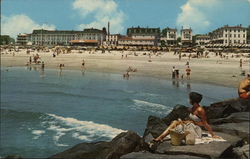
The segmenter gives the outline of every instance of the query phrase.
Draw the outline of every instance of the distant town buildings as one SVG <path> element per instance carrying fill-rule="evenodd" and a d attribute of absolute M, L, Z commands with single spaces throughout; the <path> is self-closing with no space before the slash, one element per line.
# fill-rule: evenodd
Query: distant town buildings
<path fill-rule="evenodd" d="M 209 35 L 197 35 L 195 40 L 195 44 L 200 45 L 205 45 L 210 43 L 211 39 Z"/>
<path fill-rule="evenodd" d="M 16 43 L 19 45 L 27 45 L 28 43 L 29 41 L 30 43 L 30 34 L 19 34 L 17 35 L 17 39 Z"/>
<path fill-rule="evenodd" d="M 184 46 L 201 45 L 215 45 L 226 46 L 234 46 L 247 43 L 247 29 L 241 25 L 234 26 L 230 26 L 226 25 L 211 32 L 207 34 L 201 35 L 195 35 L 193 40 L 193 34 L 191 28 L 186 29 L 182 28 L 180 31 L 180 42 L 182 43 L 177 43 L 178 35 L 178 31 L 176 28 L 172 28 L 166 27 L 161 32 L 160 28 L 139 27 L 132 27 L 127 29 L 127 35 L 115 34 L 110 34 L 110 23 L 108 23 L 108 31 L 104 26 L 102 30 L 94 28 L 87 28 L 81 31 L 67 30 L 45 30 L 43 29 L 35 30 L 30 34 L 21 34 L 17 35 L 17 44 L 22 45 L 32 44 L 33 45 L 63 45 L 86 46 L 152 46 L 176 46 L 180 44 Z"/>
<path fill-rule="evenodd" d="M 29 35 L 30 37 L 26 39 L 30 39 L 33 45 L 82 45 L 88 45 L 88 44 L 97 46 L 98 45 L 102 44 L 102 43 L 105 39 L 106 33 L 106 29 L 100 30 L 92 28 L 88 28 L 81 31 L 57 30 L 43 30 L 45 29 L 37 30 L 33 30 L 33 32 Z M 20 43 L 25 44 L 25 40 L 25 35 L 18 35 L 18 38 Z"/>
<path fill-rule="evenodd" d="M 211 38 L 211 42 L 214 44 L 222 44 L 224 46 L 231 46 L 239 44 L 246 44 L 247 40 L 247 28 L 243 27 L 241 26 L 243 25 L 232 26 L 224 25 L 226 26 L 217 29 L 213 31 L 209 34 Z"/>
<path fill-rule="evenodd" d="M 181 41 L 182 45 L 191 45 L 192 43 L 192 29 L 191 28 L 187 29 L 183 29 L 182 27 L 181 32 Z"/>
<path fill-rule="evenodd" d="M 172 45 L 176 45 L 177 43 L 177 29 L 173 29 L 168 27 L 162 30 L 161 40 L 162 40 L 164 41 L 166 46 Z"/>
<path fill-rule="evenodd" d="M 127 36 L 121 37 L 118 41 L 118 45 L 133 46 L 157 46 L 158 43 L 160 39 L 160 28 L 143 28 L 138 26 L 138 27 L 133 28 L 135 27 L 129 28 L 127 30 Z"/>

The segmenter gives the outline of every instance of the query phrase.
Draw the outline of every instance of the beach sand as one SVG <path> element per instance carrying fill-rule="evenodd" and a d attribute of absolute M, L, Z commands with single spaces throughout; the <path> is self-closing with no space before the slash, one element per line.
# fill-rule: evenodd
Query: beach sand
<path fill-rule="evenodd" d="M 186 62 L 188 61 L 188 57 L 182 57 L 179 62 L 179 55 L 173 55 L 173 52 L 159 52 L 162 54 L 158 56 L 152 54 L 151 58 L 147 55 L 143 55 L 143 53 L 150 53 L 146 51 L 135 51 L 139 55 L 134 57 L 134 51 L 124 51 L 124 59 L 121 58 L 122 52 L 120 51 L 115 51 L 107 52 L 103 54 L 99 51 L 93 52 L 89 55 L 89 51 L 84 51 L 80 53 L 74 49 L 71 54 L 60 54 L 54 58 L 52 56 L 53 52 L 32 52 L 28 55 L 26 54 L 26 50 L 20 50 L 19 52 L 15 52 L 15 56 L 11 53 L 6 54 L 6 50 L 1 52 L 1 66 L 9 67 L 20 66 L 25 66 L 29 60 L 29 57 L 38 53 L 45 64 L 45 68 L 54 68 L 59 69 L 59 64 L 63 64 L 66 66 L 62 69 L 73 70 L 82 70 L 81 66 L 83 58 L 85 61 L 85 65 L 86 71 L 111 72 L 123 75 L 129 66 L 138 70 L 130 74 L 133 76 L 149 76 L 164 79 L 171 79 L 171 73 L 173 65 L 180 70 L 180 78 L 183 73 L 186 81 L 186 75 L 185 71 L 186 67 Z M 232 87 L 238 87 L 239 82 L 245 77 L 240 75 L 242 70 L 246 70 L 246 74 L 249 73 L 249 58 L 244 57 L 237 58 L 231 58 L 232 54 L 228 54 L 229 58 L 221 58 L 210 52 L 209 54 L 209 58 L 190 58 L 191 78 L 191 82 L 207 83 Z M 243 59 L 243 65 L 242 69 L 239 62 L 241 58 Z M 36 65 L 37 67 L 41 67 L 41 65 Z M 152 62 L 148 62 L 149 58 Z M 128 57 L 125 58 L 126 53 Z"/>

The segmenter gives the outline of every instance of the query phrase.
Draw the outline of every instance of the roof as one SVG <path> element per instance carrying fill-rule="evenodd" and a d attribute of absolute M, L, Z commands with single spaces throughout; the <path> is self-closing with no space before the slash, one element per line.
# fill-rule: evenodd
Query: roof
<path fill-rule="evenodd" d="M 98 43 L 98 41 L 96 40 L 71 40 L 70 43 Z"/>
<path fill-rule="evenodd" d="M 134 39 L 130 37 L 124 37 L 120 38 L 121 41 L 125 40 L 138 41 L 154 41 L 156 39 Z"/>
<path fill-rule="evenodd" d="M 142 28 L 138 26 L 138 27 L 133 28 L 135 27 L 129 28 L 127 30 L 127 35 L 136 34 L 140 34 L 138 35 L 145 34 L 149 34 L 147 35 L 152 34 L 160 34 L 160 28 Z"/>
<path fill-rule="evenodd" d="M 32 34 L 74 34 L 84 32 L 82 31 L 67 30 L 49 30 L 39 29 L 37 30 L 33 30 Z"/>
<path fill-rule="evenodd" d="M 168 28 L 164 28 L 162 31 L 166 30 L 167 31 L 177 31 L 177 29 L 176 28 L 172 28 L 166 27 Z"/>
<path fill-rule="evenodd" d="M 87 28 L 83 30 L 83 33 L 106 33 L 102 30 L 96 29 L 94 28 Z"/>

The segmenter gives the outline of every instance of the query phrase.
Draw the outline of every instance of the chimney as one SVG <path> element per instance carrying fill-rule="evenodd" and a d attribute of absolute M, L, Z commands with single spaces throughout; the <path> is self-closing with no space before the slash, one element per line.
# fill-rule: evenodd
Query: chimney
<path fill-rule="evenodd" d="M 108 22 L 108 35 L 110 35 L 110 22 Z"/>

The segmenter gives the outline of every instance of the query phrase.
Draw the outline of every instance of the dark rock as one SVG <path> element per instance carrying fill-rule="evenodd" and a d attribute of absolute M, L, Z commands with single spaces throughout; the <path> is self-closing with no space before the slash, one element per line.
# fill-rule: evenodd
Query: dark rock
<path fill-rule="evenodd" d="M 226 123 L 218 125 L 211 125 L 211 126 L 214 132 L 215 131 L 226 133 L 233 135 L 235 135 L 245 139 L 249 141 L 249 122 L 243 122 L 239 123 Z"/>
<path fill-rule="evenodd" d="M 117 159 L 123 155 L 134 151 L 138 151 L 142 150 L 145 145 L 141 137 L 136 134 L 135 132 L 129 131 L 128 132 L 124 132 L 116 136 L 112 141 L 108 142 L 85 143 L 82 143 L 75 146 L 63 152 L 62 152 L 50 157 L 51 158 L 72 159 L 82 159 L 91 158 L 100 159 L 98 158 Z"/>
<path fill-rule="evenodd" d="M 213 119 L 224 118 L 228 116 L 233 113 L 240 112 L 245 112 L 250 110 L 250 100 L 246 99 L 242 99 L 238 98 L 236 99 L 232 99 L 216 103 L 212 104 L 208 107 L 204 107 L 206 111 L 207 118 L 209 119 Z"/>
<path fill-rule="evenodd" d="M 179 155 L 163 154 L 156 154 L 152 153 L 145 151 L 147 152 L 133 152 L 128 154 L 121 157 L 121 159 L 206 159 L 203 157 L 187 155 Z"/>
<path fill-rule="evenodd" d="M 160 118 L 152 116 L 149 116 L 148 119 L 147 126 L 144 132 L 143 138 L 144 138 L 149 134 L 150 134 L 155 138 L 159 136 L 167 127 L 167 126 Z"/>
<path fill-rule="evenodd" d="M 228 141 L 222 142 L 212 142 L 208 144 L 189 145 L 181 146 L 172 146 L 170 142 L 171 141 L 165 141 L 159 145 L 156 151 L 156 153 L 164 154 L 179 155 L 186 155 L 197 156 L 207 158 L 218 158 L 222 156 L 226 156 L 225 153 L 232 151 L 232 147 L 237 145 L 242 142 L 242 139 L 238 138 L 240 137 L 230 135 L 223 133 L 216 132 L 216 136 L 217 135 Z"/>
<path fill-rule="evenodd" d="M 179 118 L 183 120 L 187 118 L 190 112 L 188 111 L 188 107 L 181 105 L 176 105 L 173 109 L 166 117 L 162 118 L 162 120 L 166 125 L 170 125 L 172 121 L 177 120 Z"/>
<path fill-rule="evenodd" d="M 210 124 L 216 124 L 231 123 L 236 123 L 245 122 L 249 122 L 249 117 L 250 113 L 248 112 L 239 112 L 237 113 L 233 113 L 230 115 L 224 118 L 212 119 L 210 119 Z"/>
<path fill-rule="evenodd" d="M 11 155 L 9 156 L 8 156 L 2 159 L 24 159 L 20 156 L 16 155 Z"/>
<path fill-rule="evenodd" d="M 245 145 L 241 147 L 239 147 L 233 148 L 233 153 L 235 158 L 240 159 L 249 159 L 249 144 Z"/>

